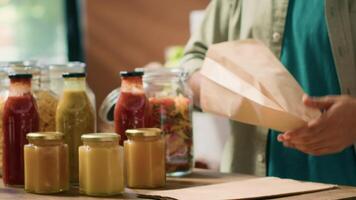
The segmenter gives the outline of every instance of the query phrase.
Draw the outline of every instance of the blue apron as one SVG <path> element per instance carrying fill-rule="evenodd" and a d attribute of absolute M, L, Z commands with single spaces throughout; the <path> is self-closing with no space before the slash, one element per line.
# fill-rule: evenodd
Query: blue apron
<path fill-rule="evenodd" d="M 328 35 L 327 27 L 324 12 L 324 0 L 290 0 L 288 10 L 288 14 L 285 29 L 281 58 L 282 62 L 299 83 L 307 94 L 314 96 L 319 96 L 340 94 L 340 89 Z M 321 182 L 356 186 L 356 157 L 352 145 L 340 153 L 323 156 L 311 156 L 294 149 L 286 148 L 277 139 L 278 132 L 270 130 L 267 147 L 268 155 L 268 159 L 267 172 L 269 176 L 275 176 L 285 178 L 291 178 L 300 180 Z"/>

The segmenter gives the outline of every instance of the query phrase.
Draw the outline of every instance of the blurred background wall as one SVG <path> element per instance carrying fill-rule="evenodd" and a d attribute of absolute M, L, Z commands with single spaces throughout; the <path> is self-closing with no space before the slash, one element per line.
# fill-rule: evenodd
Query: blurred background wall
<path fill-rule="evenodd" d="M 156 61 L 163 62 L 165 49 L 170 46 L 175 45 L 184 45 L 189 38 L 190 34 L 189 30 L 190 26 L 189 21 L 190 11 L 205 9 L 210 0 L 190 0 L 186 1 L 180 0 L 85 0 L 83 7 L 84 21 L 85 53 L 86 61 L 88 65 L 89 75 L 88 79 L 90 84 L 96 95 L 98 107 L 106 95 L 120 84 L 120 79 L 117 73 L 122 70 L 131 70 L 137 67 L 141 67 L 152 61 Z"/>

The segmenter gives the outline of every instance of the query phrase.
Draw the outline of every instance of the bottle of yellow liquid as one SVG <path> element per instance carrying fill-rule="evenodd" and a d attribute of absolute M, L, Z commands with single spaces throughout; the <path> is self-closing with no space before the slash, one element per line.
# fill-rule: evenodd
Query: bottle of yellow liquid
<path fill-rule="evenodd" d="M 83 145 L 79 147 L 79 185 L 81 193 L 92 196 L 109 196 L 118 194 L 124 191 L 123 155 L 122 147 L 119 147 L 120 136 L 115 133 L 95 133 L 93 134 L 85 134 L 81 136 L 83 143 Z"/>
<path fill-rule="evenodd" d="M 96 132 L 96 126 L 94 110 L 88 96 L 86 89 L 87 88 L 86 84 L 85 73 L 69 73 L 63 75 L 64 81 L 64 86 L 62 94 L 60 99 L 58 103 L 56 114 L 56 131 L 64 133 L 65 144 L 68 144 L 69 152 L 70 179 L 71 183 L 76 184 L 78 183 L 78 147 L 82 144 L 81 139 L 81 135 Z"/>

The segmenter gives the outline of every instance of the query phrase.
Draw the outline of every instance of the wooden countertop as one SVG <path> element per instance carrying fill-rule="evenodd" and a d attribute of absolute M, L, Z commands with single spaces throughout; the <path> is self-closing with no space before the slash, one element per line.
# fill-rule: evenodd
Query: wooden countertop
<path fill-rule="evenodd" d="M 253 176 L 237 174 L 226 174 L 220 173 L 204 170 L 197 170 L 190 175 L 186 177 L 182 178 L 168 178 L 166 189 L 174 189 L 198 186 L 220 183 L 231 181 L 246 180 L 256 178 Z M 2 180 L 0 180 L 0 200 L 12 200 L 16 199 L 29 200 L 46 200 L 50 199 L 57 200 L 75 199 L 79 200 L 98 199 L 94 197 L 83 196 L 79 195 L 77 188 L 73 188 L 70 192 L 64 194 L 54 195 L 39 195 L 27 193 L 21 188 L 14 188 L 4 187 Z M 356 198 L 356 187 L 342 186 L 336 189 L 335 189 L 298 195 L 294 195 L 275 199 L 300 200 L 307 200 L 311 199 L 315 200 L 328 199 L 351 199 Z M 123 195 L 107 198 L 98 198 L 102 200 L 105 199 L 136 199 L 141 196 L 137 196 L 136 192 L 140 193 L 139 190 L 135 191 L 130 189 L 126 189 Z"/>

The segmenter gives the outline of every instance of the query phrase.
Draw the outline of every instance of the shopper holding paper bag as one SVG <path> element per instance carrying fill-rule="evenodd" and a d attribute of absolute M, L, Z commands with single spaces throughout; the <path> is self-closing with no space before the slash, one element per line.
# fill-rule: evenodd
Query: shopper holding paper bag
<path fill-rule="evenodd" d="M 356 143 L 356 121 L 354 116 L 356 112 L 356 98 L 352 97 L 356 95 L 356 20 L 356 1 L 348 0 L 292 0 L 288 1 L 284 0 L 213 0 L 207 9 L 206 15 L 201 27 L 192 37 L 187 45 L 183 65 L 191 75 L 190 82 L 196 97 L 200 96 L 201 87 L 207 89 L 207 85 L 202 86 L 200 81 L 205 80 L 199 71 L 209 47 L 213 44 L 229 41 L 248 39 L 258 39 L 264 43 L 282 63 L 293 76 L 307 95 L 299 100 L 306 107 L 323 111 L 318 117 L 309 120 L 299 128 L 288 130 L 281 134 L 276 131 L 263 129 L 233 121 L 231 126 L 236 130 L 231 135 L 227 145 L 225 159 L 225 169 L 245 173 L 263 173 L 264 151 L 268 152 L 266 156 L 267 160 L 266 175 L 321 182 L 333 183 L 347 185 L 356 185 L 356 157 L 354 143 Z M 238 96 L 223 87 L 207 82 L 215 90 L 225 91 L 226 96 L 220 97 L 221 101 L 226 101 L 226 105 L 232 105 L 238 103 L 242 105 L 251 105 L 254 101 L 247 103 L 238 99 L 247 99 Z M 255 55 L 257 60 L 263 53 L 256 51 Z M 196 103 L 199 104 L 200 100 L 196 98 Z M 241 112 L 238 117 L 246 113 Z"/>

